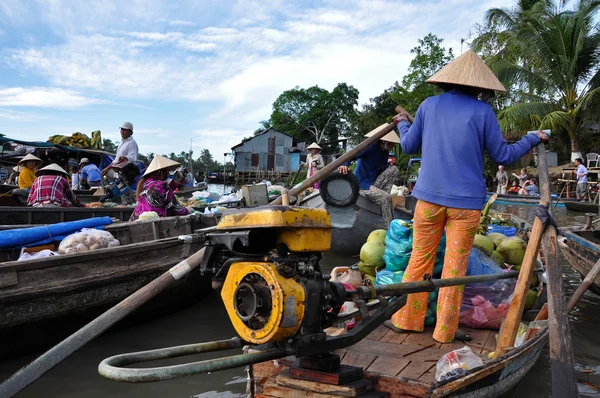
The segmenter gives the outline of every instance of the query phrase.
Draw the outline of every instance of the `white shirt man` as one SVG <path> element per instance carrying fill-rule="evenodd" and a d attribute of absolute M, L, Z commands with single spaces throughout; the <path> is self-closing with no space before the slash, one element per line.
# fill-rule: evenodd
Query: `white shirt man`
<path fill-rule="evenodd" d="M 117 150 L 115 159 L 113 162 L 113 166 L 126 160 L 133 163 L 133 162 L 137 161 L 138 155 L 138 146 L 136 142 L 132 137 L 133 131 L 133 125 L 129 122 L 125 122 L 120 129 L 122 140 Z"/>
<path fill-rule="evenodd" d="M 587 194 L 588 186 L 587 188 L 588 178 L 587 180 L 588 171 L 586 167 L 582 164 L 583 160 L 579 157 L 576 161 L 577 168 L 576 170 L 577 178 L 576 195 L 579 200 L 583 199 Z"/>

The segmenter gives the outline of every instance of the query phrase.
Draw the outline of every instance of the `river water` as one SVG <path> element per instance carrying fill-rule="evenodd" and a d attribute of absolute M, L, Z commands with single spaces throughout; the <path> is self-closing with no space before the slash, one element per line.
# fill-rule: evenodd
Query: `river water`
<path fill-rule="evenodd" d="M 102 377 L 97 373 L 97 367 L 102 358 L 121 353 L 229 338 L 235 335 L 219 296 L 215 293 L 193 306 L 165 317 L 132 327 L 118 329 L 104 334 L 72 355 L 22 392 L 18 397 L 141 397 L 148 398 L 169 397 L 220 398 L 245 396 L 245 371 L 238 369 L 156 383 L 138 384 L 115 383 Z M 600 298 L 587 292 L 570 316 L 570 323 L 581 395 L 587 397 L 596 397 L 600 395 L 595 386 L 600 385 L 600 348 L 596 342 L 599 323 Z M 551 397 L 551 387 L 548 350 L 543 355 L 512 396 L 516 398 Z M 36 357 L 32 355 L 2 362 L 0 366 L 0 379 L 4 379 Z M 568 265 L 564 263 L 563 274 L 566 292 L 569 296 L 581 280 L 578 274 Z M 564 208 L 555 210 L 555 217 L 561 226 L 584 222 L 580 214 L 569 214 Z M 534 218 L 534 207 L 493 206 L 499 211 L 512 212 L 530 221 Z M 343 259 L 324 256 L 324 267 L 328 267 L 355 262 L 354 258 Z M 200 359 L 188 356 L 179 362 L 186 362 Z M 5 341 L 1 344 L 11 344 Z"/>

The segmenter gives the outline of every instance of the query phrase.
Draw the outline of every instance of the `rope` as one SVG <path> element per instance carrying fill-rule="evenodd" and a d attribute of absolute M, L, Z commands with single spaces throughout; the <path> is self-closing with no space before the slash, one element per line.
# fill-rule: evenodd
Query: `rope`
<path fill-rule="evenodd" d="M 540 219 L 544 226 L 544 232 L 549 225 L 553 226 L 556 230 L 558 235 L 565 236 L 559 228 L 558 225 L 549 212 L 549 206 L 538 205 L 536 209 L 536 217 Z"/>

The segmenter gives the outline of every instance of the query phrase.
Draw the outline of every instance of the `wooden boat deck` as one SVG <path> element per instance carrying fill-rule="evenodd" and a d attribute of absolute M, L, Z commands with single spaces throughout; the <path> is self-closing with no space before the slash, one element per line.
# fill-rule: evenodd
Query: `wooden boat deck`
<path fill-rule="evenodd" d="M 443 344 L 436 341 L 432 338 L 433 328 L 427 328 L 421 333 L 396 333 L 384 327 L 380 326 L 367 337 L 355 345 L 336 351 L 341 358 L 342 364 L 361 367 L 367 372 L 395 378 L 410 379 L 429 386 L 435 382 L 436 363 L 446 353 L 465 346 L 469 346 L 475 354 L 481 357 L 484 362 L 488 361 L 488 354 L 495 350 L 497 330 L 460 328 L 472 336 L 472 341 L 465 343 L 457 341 L 449 344 Z"/>

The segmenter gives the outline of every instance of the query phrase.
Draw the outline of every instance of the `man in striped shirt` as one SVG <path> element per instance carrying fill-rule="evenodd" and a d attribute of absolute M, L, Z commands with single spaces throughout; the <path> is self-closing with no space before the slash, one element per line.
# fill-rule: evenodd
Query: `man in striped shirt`
<path fill-rule="evenodd" d="M 39 207 L 85 207 L 76 197 L 71 188 L 70 184 L 65 177 L 69 174 L 57 164 L 54 163 L 41 169 L 36 172 L 37 177 L 32 186 L 28 198 L 28 206 Z"/>

